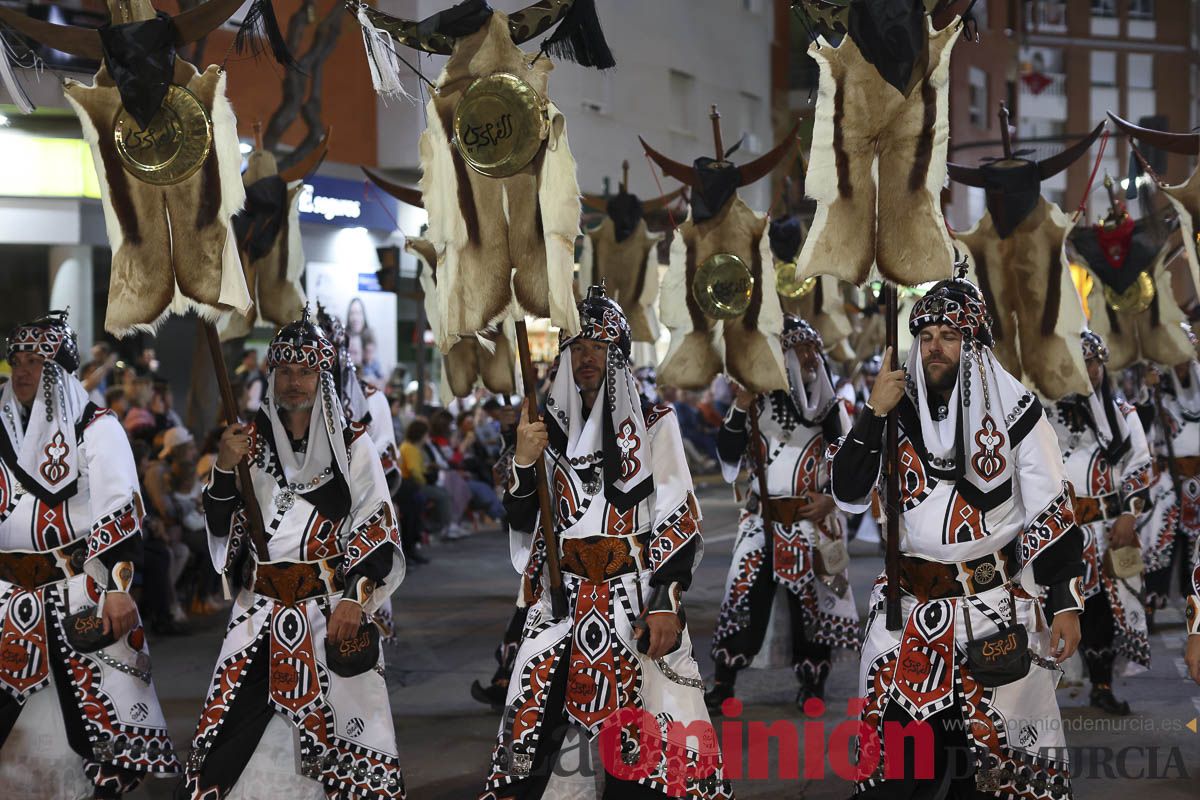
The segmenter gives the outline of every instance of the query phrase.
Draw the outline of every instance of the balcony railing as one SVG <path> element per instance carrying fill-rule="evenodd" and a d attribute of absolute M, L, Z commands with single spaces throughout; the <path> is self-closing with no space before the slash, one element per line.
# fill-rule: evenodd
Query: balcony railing
<path fill-rule="evenodd" d="M 1026 30 L 1032 32 L 1067 32 L 1067 3 L 1060 0 L 1040 0 L 1029 5 L 1026 18 Z"/>

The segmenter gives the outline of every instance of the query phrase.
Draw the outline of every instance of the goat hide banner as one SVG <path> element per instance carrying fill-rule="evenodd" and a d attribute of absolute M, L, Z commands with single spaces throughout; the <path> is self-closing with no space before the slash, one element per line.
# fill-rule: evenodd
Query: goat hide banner
<path fill-rule="evenodd" d="M 954 261 L 952 242 L 941 211 L 940 196 L 945 178 L 948 140 L 948 90 L 950 54 L 961 27 L 956 16 L 943 30 L 934 30 L 931 18 L 925 17 L 927 55 L 923 72 L 915 73 L 907 95 L 886 79 L 877 66 L 869 61 L 851 35 L 845 35 L 836 47 L 821 37 L 808 48 L 820 71 L 811 153 L 805 180 L 805 193 L 818 202 L 815 218 L 796 263 L 798 280 L 824 273 L 857 285 L 865 281 L 874 264 L 885 279 L 906 286 L 948 277 L 947 266 Z"/>

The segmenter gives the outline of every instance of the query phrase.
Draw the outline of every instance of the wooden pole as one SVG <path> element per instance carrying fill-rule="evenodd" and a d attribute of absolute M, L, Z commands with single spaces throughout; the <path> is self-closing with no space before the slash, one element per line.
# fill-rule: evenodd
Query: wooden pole
<path fill-rule="evenodd" d="M 764 441 L 761 454 L 755 453 L 755 468 L 759 499 L 759 509 L 767 542 L 771 542 L 773 537 L 769 504 L 769 499 L 765 460 L 767 456 L 767 445 Z M 757 394 L 749 411 L 750 428 L 752 439 L 750 447 L 758 449 L 762 438 L 760 433 L 758 399 Z"/>
<path fill-rule="evenodd" d="M 539 457 L 535 462 L 537 495 L 539 504 L 541 532 L 546 549 L 546 566 L 549 578 L 552 614 L 554 619 L 566 618 L 567 612 L 567 598 L 562 582 L 557 539 L 554 528 L 551 500 L 544 457 Z M 515 326 L 525 397 L 529 405 L 529 422 L 539 421 L 536 386 L 526 325 L 524 319 L 517 319 Z"/>
<path fill-rule="evenodd" d="M 628 188 L 629 164 L 628 160 L 623 160 L 622 165 L 622 179 L 619 188 L 619 192 L 628 193 L 629 189 Z"/>
<path fill-rule="evenodd" d="M 716 161 L 723 162 L 725 158 L 720 123 L 720 116 L 716 103 L 711 106 L 710 118 L 712 125 L 712 129 Z"/>
<path fill-rule="evenodd" d="M 227 424 L 236 424 L 239 420 L 237 405 L 229 378 L 218 333 L 215 324 L 198 319 L 199 324 L 204 328 L 222 402 L 224 418 Z M 237 464 L 237 472 L 252 542 L 260 563 L 270 560 L 261 513 L 253 487 L 247 458 Z"/>
<path fill-rule="evenodd" d="M 896 409 L 892 409 L 886 417 L 885 454 L 887 467 L 885 492 L 886 534 L 885 570 L 887 579 L 886 610 L 886 626 L 889 631 L 899 631 L 902 625 L 898 568 L 899 564 L 899 530 L 900 496 L 898 462 L 898 415 Z M 883 367 L 888 370 L 898 370 L 898 299 L 896 285 L 884 282 L 885 310 L 887 348 L 891 348 L 891 363 Z"/>

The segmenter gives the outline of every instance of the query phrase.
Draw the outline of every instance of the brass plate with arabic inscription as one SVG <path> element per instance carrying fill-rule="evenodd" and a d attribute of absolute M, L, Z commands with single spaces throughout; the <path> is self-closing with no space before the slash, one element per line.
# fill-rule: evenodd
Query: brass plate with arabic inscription
<path fill-rule="evenodd" d="M 1153 280 L 1147 272 L 1143 271 L 1138 276 L 1135 282 L 1128 287 L 1124 292 L 1118 293 L 1108 286 L 1104 287 L 1105 300 L 1110 307 L 1119 312 L 1140 313 L 1148 309 L 1155 296 L 1155 288 Z"/>
<path fill-rule="evenodd" d="M 707 316 L 717 319 L 731 319 L 742 315 L 749 307 L 755 280 L 745 262 L 736 255 L 726 253 L 717 253 L 705 260 L 696 271 L 691 289 L 695 300 Z"/>
<path fill-rule="evenodd" d="M 129 113 L 122 108 L 114 124 L 113 135 L 116 148 L 126 170 L 141 181 L 155 185 L 173 185 L 188 179 L 203 165 L 211 150 L 213 137 L 212 121 L 207 111 L 197 96 L 183 86 L 171 85 L 162 106 L 146 128 L 142 129 Z"/>
<path fill-rule="evenodd" d="M 816 284 L 816 275 L 803 280 L 796 280 L 796 266 L 794 262 L 780 262 L 775 265 L 776 273 L 776 289 L 778 294 L 789 299 L 797 299 L 803 297 L 813 290 Z"/>
<path fill-rule="evenodd" d="M 510 73 L 498 73 L 475 80 L 468 88 L 456 107 L 453 122 L 453 139 L 456 149 L 467 164 L 479 173 L 492 177 L 507 177 L 521 170 L 533 160 L 548 135 L 547 105 L 531 85 Z"/>

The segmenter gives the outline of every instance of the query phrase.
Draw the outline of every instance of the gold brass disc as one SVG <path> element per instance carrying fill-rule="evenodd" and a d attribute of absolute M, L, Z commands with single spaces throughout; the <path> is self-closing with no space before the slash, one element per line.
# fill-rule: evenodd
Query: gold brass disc
<path fill-rule="evenodd" d="M 705 260 L 696 271 L 692 287 L 693 297 L 707 316 L 717 319 L 732 319 L 745 313 L 750 303 L 755 280 L 746 264 L 736 254 L 718 253 Z"/>
<path fill-rule="evenodd" d="M 789 299 L 797 299 L 803 297 L 813 290 L 816 284 L 816 275 L 803 280 L 797 280 L 795 262 L 780 262 L 775 265 L 776 275 L 776 289 L 778 294 Z"/>
<path fill-rule="evenodd" d="M 1103 287 L 1106 303 L 1117 312 L 1130 313 L 1140 313 L 1148 309 L 1155 296 L 1155 288 L 1154 283 L 1148 272 L 1142 271 L 1136 281 L 1124 291 L 1119 294 L 1107 286 Z"/>
<path fill-rule="evenodd" d="M 123 107 L 114 124 L 113 135 L 117 151 L 127 171 L 143 182 L 155 185 L 173 185 L 188 179 L 203 165 L 211 150 L 213 135 L 211 118 L 198 97 L 183 86 L 171 85 L 162 106 L 144 130 Z"/>
<path fill-rule="evenodd" d="M 548 133 L 547 105 L 532 86 L 513 74 L 497 73 L 475 80 L 465 91 L 455 110 L 453 122 L 453 139 L 456 149 L 467 164 L 479 173 L 492 177 L 506 177 L 514 174 L 529 164 L 539 151 Z"/>

